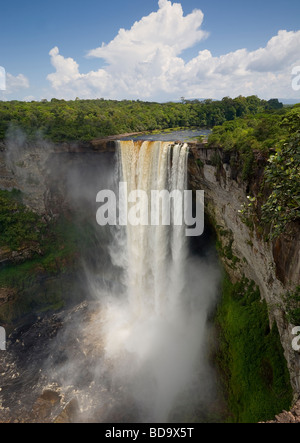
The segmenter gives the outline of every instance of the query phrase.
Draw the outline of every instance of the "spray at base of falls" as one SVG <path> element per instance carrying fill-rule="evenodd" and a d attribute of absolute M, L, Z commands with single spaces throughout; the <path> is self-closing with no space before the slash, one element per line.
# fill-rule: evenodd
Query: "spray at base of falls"
<path fill-rule="evenodd" d="M 112 262 L 124 270 L 124 293 L 106 298 L 104 302 L 102 329 L 104 336 L 106 358 L 111 364 L 113 378 L 124 383 L 130 390 L 143 416 L 144 421 L 166 422 L 173 407 L 178 403 L 181 396 L 197 389 L 204 402 L 211 393 L 213 381 L 206 355 L 207 315 L 216 300 L 216 282 L 218 278 L 214 267 L 211 263 L 197 260 L 189 256 L 188 247 L 184 224 L 165 226 L 160 223 L 158 226 L 130 226 L 116 228 L 113 244 L 110 249 Z M 152 190 L 175 190 L 184 191 L 187 187 L 187 174 L 188 146 L 184 144 L 124 141 L 119 143 L 118 156 L 118 175 L 117 180 L 127 182 L 128 192 L 139 189 L 150 195 Z M 140 202 L 140 212 L 148 210 L 149 199 Z"/>

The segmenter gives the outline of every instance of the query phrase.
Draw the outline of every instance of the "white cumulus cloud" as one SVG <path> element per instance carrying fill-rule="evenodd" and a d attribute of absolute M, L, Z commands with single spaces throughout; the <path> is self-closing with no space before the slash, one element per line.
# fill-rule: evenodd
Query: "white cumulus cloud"
<path fill-rule="evenodd" d="M 201 50 L 197 56 L 186 62 L 182 57 L 183 52 L 206 38 L 209 34 L 201 29 L 203 18 L 203 12 L 197 9 L 185 16 L 181 4 L 165 0 L 158 0 L 158 10 L 136 22 L 129 30 L 121 29 L 112 41 L 88 52 L 88 56 L 103 59 L 106 63 L 106 67 L 85 74 L 80 72 L 78 63 L 74 59 L 62 57 L 57 46 L 50 51 L 51 61 L 56 71 L 47 76 L 57 97 L 66 98 L 93 98 L 98 97 L 122 99 L 127 98 L 153 99 L 158 100 L 177 99 L 182 96 L 188 98 L 205 97 L 220 98 L 224 96 L 250 95 L 255 94 L 265 98 L 278 97 L 293 97 L 295 93 L 291 86 L 292 82 L 291 73 L 294 66 L 300 65 L 300 31 L 289 31 L 280 30 L 277 35 L 272 37 L 265 47 L 250 52 L 244 48 L 216 57 L 206 49 Z"/>
<path fill-rule="evenodd" d="M 23 89 L 29 88 L 29 80 L 22 74 L 20 74 L 16 76 L 14 76 L 9 73 L 7 73 L 6 80 L 6 88 L 7 92 L 14 92 L 18 90 Z"/>
<path fill-rule="evenodd" d="M 81 78 L 79 71 L 79 65 L 71 58 L 65 58 L 59 54 L 59 49 L 55 46 L 50 52 L 51 60 L 52 64 L 57 71 L 53 74 L 49 74 L 47 78 L 52 84 L 55 89 L 59 89 L 61 86 L 66 84 L 71 81 L 77 80 Z"/>
<path fill-rule="evenodd" d="M 2 98 L 7 100 L 8 96 L 23 89 L 25 89 L 29 88 L 29 81 L 25 75 L 21 74 L 14 76 L 7 72 L 6 75 L 4 69 L 3 71 L 3 75 L 5 75 L 5 89 L 1 91 L 0 96 Z"/>
<path fill-rule="evenodd" d="M 121 29 L 115 39 L 105 46 L 104 42 L 101 47 L 89 51 L 88 55 L 105 59 L 105 61 L 112 65 L 119 64 L 120 60 L 124 60 L 128 68 L 129 62 L 134 64 L 147 63 L 152 62 L 159 50 L 168 50 L 170 56 L 174 56 L 178 55 L 184 50 L 191 47 L 205 37 L 207 33 L 200 29 L 203 19 L 203 12 L 197 9 L 185 17 L 181 5 L 177 3 L 172 4 L 169 0 L 159 0 L 159 10 L 155 12 L 135 23 L 130 30 Z"/>
<path fill-rule="evenodd" d="M 284 30 L 279 31 L 277 36 L 275 36 L 270 40 L 265 48 L 261 48 L 251 54 L 251 61 L 248 66 L 248 69 L 260 72 L 279 72 L 285 69 L 285 65 L 289 67 L 300 60 L 300 32 L 288 32 Z"/>

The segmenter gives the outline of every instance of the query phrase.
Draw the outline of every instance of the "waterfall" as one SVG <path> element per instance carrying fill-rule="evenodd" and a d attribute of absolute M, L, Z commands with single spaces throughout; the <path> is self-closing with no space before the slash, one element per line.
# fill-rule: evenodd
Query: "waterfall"
<path fill-rule="evenodd" d="M 199 263 L 189 256 L 187 240 L 184 223 L 176 223 L 176 216 L 182 205 L 181 199 L 170 202 L 171 212 L 169 225 L 162 222 L 161 204 L 153 204 L 151 197 L 153 191 L 183 192 L 187 187 L 187 165 L 189 150 L 188 145 L 183 143 L 119 141 L 118 146 L 118 154 L 117 181 L 127 183 L 127 212 L 138 211 L 141 218 L 151 215 L 159 223 L 119 226 L 115 228 L 113 244 L 110 249 L 113 264 L 122 269 L 124 291 L 111 295 L 103 301 L 102 316 L 102 333 L 106 355 L 112 377 L 127 386 L 143 414 L 143 421 L 167 421 L 170 413 L 179 397 L 184 391 L 192 404 L 192 399 L 201 383 L 201 392 L 204 399 L 211 387 L 211 378 L 205 355 L 205 337 L 207 325 L 207 313 L 215 299 L 216 285 L 216 274 L 210 263 Z M 138 207 L 129 199 L 130 193 L 138 190 L 143 192 L 140 197 Z"/>
<path fill-rule="evenodd" d="M 132 309 L 139 315 L 146 313 L 153 312 L 160 316 L 169 315 L 171 310 L 179 300 L 183 290 L 184 267 L 186 255 L 186 241 L 184 225 L 176 226 L 172 224 L 176 207 L 171 206 L 172 214 L 170 226 L 163 226 L 160 204 L 151 208 L 151 190 L 161 191 L 166 190 L 170 192 L 176 190 L 183 192 L 187 185 L 187 168 L 188 148 L 187 144 L 175 144 L 146 141 L 142 143 L 119 142 L 119 155 L 121 167 L 120 179 L 127 183 L 128 194 L 136 190 L 145 191 L 148 198 L 140 201 L 140 214 L 150 214 L 151 210 L 154 217 L 159 220 L 158 226 L 133 226 L 128 224 L 126 229 L 128 266 L 127 267 L 127 281 L 129 301 Z M 130 212 L 130 202 L 127 208 Z"/>

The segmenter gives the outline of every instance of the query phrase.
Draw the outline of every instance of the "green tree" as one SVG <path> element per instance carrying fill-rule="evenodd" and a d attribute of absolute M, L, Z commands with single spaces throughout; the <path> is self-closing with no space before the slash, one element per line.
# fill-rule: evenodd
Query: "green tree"
<path fill-rule="evenodd" d="M 279 149 L 278 147 L 276 154 L 270 157 L 265 173 L 266 181 L 267 185 L 271 188 L 271 193 L 266 202 L 262 208 L 262 220 L 266 223 L 270 224 L 271 228 L 271 232 L 270 237 L 273 238 L 281 234 L 285 229 L 287 224 L 300 218 L 300 129 L 295 134 L 290 137 Z"/>

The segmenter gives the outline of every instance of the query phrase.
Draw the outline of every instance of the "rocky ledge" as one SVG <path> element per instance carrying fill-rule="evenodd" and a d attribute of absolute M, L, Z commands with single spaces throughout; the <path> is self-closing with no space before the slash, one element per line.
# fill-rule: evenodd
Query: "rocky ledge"
<path fill-rule="evenodd" d="M 289 412 L 285 411 L 284 411 L 280 414 L 276 416 L 274 421 L 270 421 L 266 423 L 275 423 L 273 424 L 280 423 L 300 423 L 300 399 L 295 405 Z"/>

